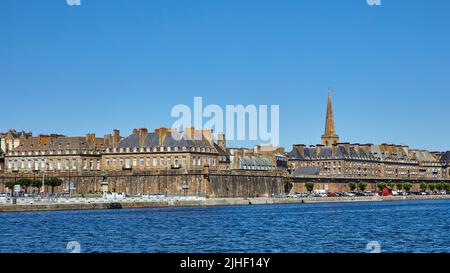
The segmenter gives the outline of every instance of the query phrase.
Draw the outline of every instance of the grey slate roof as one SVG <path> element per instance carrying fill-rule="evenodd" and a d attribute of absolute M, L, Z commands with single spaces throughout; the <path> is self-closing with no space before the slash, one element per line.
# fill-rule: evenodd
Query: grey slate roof
<path fill-rule="evenodd" d="M 184 134 L 182 135 L 180 140 L 174 139 L 171 133 L 167 133 L 162 146 L 165 147 L 177 147 L 181 148 L 183 147 L 190 148 L 195 147 L 204 148 L 208 148 L 213 149 L 214 152 L 218 152 L 215 145 L 211 144 L 209 141 L 204 138 L 200 140 L 195 139 L 193 140 L 188 137 Z M 140 148 L 140 134 L 132 134 L 119 142 L 118 147 L 121 148 Z M 149 148 L 160 147 L 159 142 L 160 136 L 156 132 L 152 132 L 147 134 L 144 140 L 143 145 L 144 148 Z"/>
<path fill-rule="evenodd" d="M 304 147 L 304 156 L 294 147 L 292 151 L 289 154 L 289 158 L 294 159 L 338 159 L 359 158 L 375 160 L 375 158 L 371 153 L 367 153 L 360 148 L 358 152 L 354 147 L 350 147 L 348 152 L 343 146 L 336 146 L 334 147 L 321 147 L 318 153 L 316 147 Z"/>
<path fill-rule="evenodd" d="M 241 160 L 241 166 L 244 167 L 242 166 L 265 167 L 273 167 L 274 165 L 269 159 L 263 156 L 259 157 L 253 157 L 251 158 L 247 156 L 244 156 Z"/>
<path fill-rule="evenodd" d="M 41 137 L 30 137 L 24 140 L 14 151 L 18 152 L 39 151 L 62 150 L 82 149 L 89 150 L 96 149 L 100 149 L 104 148 L 104 144 L 103 139 L 99 138 L 95 138 L 93 143 L 88 142 L 85 137 L 67 137 L 60 136 L 56 137 L 45 137 L 46 141 L 41 141 Z"/>
<path fill-rule="evenodd" d="M 301 168 L 297 168 L 294 172 L 293 175 L 319 175 L 320 173 L 320 167 L 299 167 Z"/>

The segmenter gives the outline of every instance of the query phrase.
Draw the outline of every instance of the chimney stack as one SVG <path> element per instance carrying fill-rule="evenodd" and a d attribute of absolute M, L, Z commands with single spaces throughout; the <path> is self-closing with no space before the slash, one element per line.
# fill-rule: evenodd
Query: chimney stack
<path fill-rule="evenodd" d="M 87 142 L 92 144 L 93 143 L 95 142 L 95 134 L 93 133 L 89 133 L 87 134 L 86 135 L 86 140 Z"/>
<path fill-rule="evenodd" d="M 226 150 L 226 137 L 224 133 L 222 133 L 218 135 L 218 139 L 217 143 L 219 147 L 220 147 L 224 150 Z"/>
<path fill-rule="evenodd" d="M 304 157 L 305 145 L 303 144 L 295 144 L 297 145 L 293 145 L 294 149 L 296 149 L 302 157 Z"/>
<path fill-rule="evenodd" d="M 185 129 L 185 134 L 188 139 L 193 140 L 194 140 L 195 130 L 195 128 L 193 127 L 189 127 Z"/>
<path fill-rule="evenodd" d="M 167 134 L 169 130 L 167 128 L 161 127 L 162 128 L 155 129 L 155 133 L 159 136 L 159 145 L 160 147 L 164 146 L 164 142 L 166 138 Z"/>
<path fill-rule="evenodd" d="M 120 130 L 116 129 L 114 130 L 113 131 L 112 144 L 114 148 L 118 148 L 117 147 L 120 141 Z"/>
<path fill-rule="evenodd" d="M 199 130 L 198 133 L 199 133 L 201 137 L 202 136 L 212 145 L 214 144 L 214 140 L 213 129 L 202 129 L 204 130 Z"/>
<path fill-rule="evenodd" d="M 144 147 L 146 136 L 147 138 L 148 132 L 147 128 L 140 128 L 139 131 L 139 140 L 141 149 L 143 147 Z"/>
<path fill-rule="evenodd" d="M 106 147 L 107 147 L 111 146 L 112 142 L 112 136 L 111 134 L 107 134 L 105 135 L 104 136 L 104 143 Z"/>

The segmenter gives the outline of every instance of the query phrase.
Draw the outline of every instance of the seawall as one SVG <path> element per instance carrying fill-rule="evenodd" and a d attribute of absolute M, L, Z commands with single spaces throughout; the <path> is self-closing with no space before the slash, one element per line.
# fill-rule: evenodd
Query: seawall
<path fill-rule="evenodd" d="M 246 205 L 259 205 L 282 204 L 309 203 L 331 203 L 354 202 L 371 202 L 421 200 L 450 200 L 450 195 L 436 195 L 434 196 L 401 196 L 379 197 L 334 197 L 312 198 L 226 198 L 216 198 L 196 200 L 189 200 L 175 199 L 160 201 L 138 201 L 130 202 L 116 201 L 121 204 L 123 209 L 144 208 L 184 207 L 215 206 Z M 111 203 L 107 202 L 101 203 L 67 203 L 63 204 L 59 203 L 31 204 L 9 205 L 0 205 L 0 212 L 21 212 L 44 211 L 79 210 L 91 210 L 108 209 Z"/>

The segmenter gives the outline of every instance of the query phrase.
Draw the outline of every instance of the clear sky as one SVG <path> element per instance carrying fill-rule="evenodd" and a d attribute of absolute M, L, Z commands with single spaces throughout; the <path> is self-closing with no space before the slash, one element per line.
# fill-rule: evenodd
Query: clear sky
<path fill-rule="evenodd" d="M 193 104 L 194 96 L 202 96 L 205 104 L 280 104 L 280 144 L 290 150 L 292 143 L 317 144 L 324 129 L 328 85 L 332 87 L 336 129 L 342 141 L 366 143 L 394 143 L 435 150 L 450 150 L 450 19 L 450 0 L 382 0 L 382 7 L 367 6 L 366 0 L 138 0 L 81 0 L 81 6 L 68 6 L 65 0 L 3 0 L 0 4 L 0 132 L 11 128 L 30 130 L 34 133 L 61 133 L 69 135 L 84 135 L 87 131 L 103 135 L 118 127 L 125 136 L 134 128 L 169 126 L 176 120 L 169 115 L 175 104 Z M 232 145 L 250 145 L 254 143 L 232 143 Z"/>

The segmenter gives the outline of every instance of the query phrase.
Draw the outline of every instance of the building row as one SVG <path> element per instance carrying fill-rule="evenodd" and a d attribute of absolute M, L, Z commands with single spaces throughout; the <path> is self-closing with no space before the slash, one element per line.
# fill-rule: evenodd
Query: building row
<path fill-rule="evenodd" d="M 406 145 L 384 144 L 379 145 L 369 144 L 357 144 L 343 143 L 339 142 L 339 137 L 335 131 L 334 117 L 331 98 L 331 92 L 328 97 L 325 131 L 323 135 L 321 144 L 308 147 L 302 144 L 294 145 L 292 150 L 289 154 L 289 171 L 295 176 L 335 177 L 346 178 L 370 178 L 415 179 L 419 180 L 424 179 L 446 179 L 450 178 L 449 168 L 450 152 L 432 152 L 425 150 L 412 149 Z"/>
<path fill-rule="evenodd" d="M 29 174 L 38 172 L 75 173 L 98 171 L 114 172 L 127 171 L 166 171 L 170 170 L 195 171 L 201 171 L 206 167 L 214 171 L 235 169 L 261 171 L 271 171 L 287 168 L 287 158 L 283 156 L 284 150 L 270 149 L 266 147 L 257 146 L 253 149 L 233 148 L 227 148 L 225 134 L 219 134 L 216 140 L 212 130 L 197 130 L 193 127 L 181 132 L 168 128 L 159 128 L 150 133 L 146 128 L 134 129 L 132 134 L 126 137 L 122 137 L 119 130 L 114 130 L 113 133 L 100 138 L 90 133 L 82 137 L 69 137 L 62 135 L 45 135 L 33 136 L 29 133 L 13 136 L 14 145 L 2 149 L 3 153 L 1 164 L 1 169 L 7 173 L 16 173 Z M 2 143 L 7 139 L 2 138 Z"/>
<path fill-rule="evenodd" d="M 294 145 L 290 152 L 286 152 L 284 148 L 269 146 L 256 146 L 252 149 L 227 147 L 225 135 L 220 133 L 215 139 L 212 130 L 199 130 L 188 128 L 182 132 L 169 128 L 159 128 L 150 133 L 146 128 L 135 129 L 130 136 L 122 137 L 118 129 L 101 138 L 90 133 L 82 137 L 70 137 L 55 134 L 34 136 L 29 132 L 11 130 L 0 135 L 0 172 L 12 173 L 61 172 L 78 173 L 98 171 L 114 172 L 129 171 L 166 171 L 175 169 L 188 172 L 202 170 L 206 167 L 214 171 L 240 170 L 257 171 L 284 171 L 294 176 L 303 177 L 351 178 L 422 179 L 450 179 L 450 152 L 433 152 L 425 150 L 413 149 L 405 145 L 385 144 L 376 145 L 340 142 L 335 130 L 334 117 L 331 96 L 329 92 L 326 115 L 325 131 L 320 145 L 308 146 L 300 144 Z"/>

